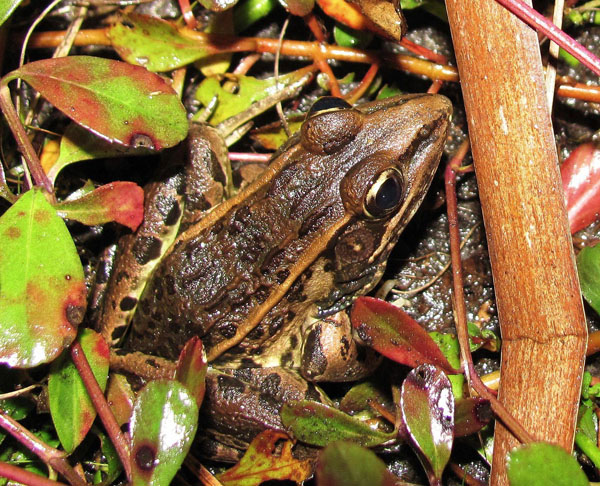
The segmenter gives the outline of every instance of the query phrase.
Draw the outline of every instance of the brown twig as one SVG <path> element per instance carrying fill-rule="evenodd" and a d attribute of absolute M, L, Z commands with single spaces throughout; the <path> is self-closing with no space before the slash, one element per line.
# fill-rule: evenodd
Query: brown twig
<path fill-rule="evenodd" d="M 448 0 L 447 7 L 461 81 L 488 243 L 503 341 L 499 401 L 536 439 L 557 443 L 567 450 L 572 449 L 586 342 L 586 328 L 564 201 L 553 132 L 545 94 L 540 52 L 536 33 L 492 0 Z M 496 424 L 491 485 L 507 485 L 506 454 L 519 443 L 503 424 Z"/>
<path fill-rule="evenodd" d="M 438 64 L 411 56 L 356 49 L 326 44 L 322 44 L 321 48 L 328 59 L 335 59 L 341 61 L 372 64 L 377 63 L 415 74 L 425 76 L 431 79 L 454 82 L 458 82 L 458 72 L 453 66 Z M 202 44 L 212 41 L 220 47 L 214 52 L 225 52 L 230 49 L 236 52 L 252 51 L 262 53 L 275 53 L 277 48 L 277 40 L 265 38 L 249 38 L 226 36 L 215 34 L 205 34 L 196 32 L 192 35 Z M 600 102 L 600 87 L 575 83 L 567 78 L 561 77 L 557 89 L 557 95 L 561 97 L 569 97 L 592 102 Z M 281 54 L 288 56 L 300 56 L 312 58 L 314 50 L 318 48 L 318 44 L 314 42 L 283 40 L 281 47 Z M 111 46 L 111 42 L 107 35 L 107 29 L 97 29 L 93 30 L 83 30 L 78 33 L 74 43 L 78 46 L 101 45 Z M 29 48 L 46 48 L 56 46 L 64 35 L 64 31 L 50 31 L 32 35 Z"/>

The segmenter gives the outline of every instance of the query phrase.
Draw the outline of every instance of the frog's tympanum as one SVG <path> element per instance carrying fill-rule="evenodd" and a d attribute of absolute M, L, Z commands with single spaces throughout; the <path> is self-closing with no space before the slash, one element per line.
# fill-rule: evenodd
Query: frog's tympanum
<path fill-rule="evenodd" d="M 348 320 L 340 315 L 356 296 L 367 292 L 381 279 L 389 253 L 425 195 L 442 153 L 451 112 L 451 103 L 441 95 L 418 94 L 394 97 L 352 108 L 338 98 L 323 98 L 314 104 L 299 132 L 277 152 L 262 175 L 234 196 L 217 203 L 229 191 L 228 172 L 218 161 L 224 146 L 198 158 L 201 176 L 171 176 L 167 192 L 147 201 L 146 225 L 121 246 L 130 249 L 129 263 L 115 268 L 102 318 L 105 337 L 114 343 L 123 333 L 122 316 L 135 310 L 125 349 L 175 359 L 185 342 L 194 335 L 201 337 L 215 371 L 209 378 L 208 403 L 223 397 L 216 385 L 229 386 L 243 396 L 243 383 L 252 383 L 260 390 L 252 407 L 272 407 L 277 416 L 277 400 L 303 398 L 312 388 L 292 375 L 295 369 L 308 381 L 345 381 L 358 378 L 370 369 L 363 350 L 353 341 Z M 183 212 L 183 228 L 171 244 L 162 242 L 164 234 L 175 232 L 157 228 L 160 221 L 171 227 Z M 157 264 L 142 294 L 140 278 L 131 274 L 137 269 L 147 274 L 150 264 Z M 232 422 L 244 422 L 231 405 Z M 179 199 L 188 200 L 189 209 L 180 210 Z M 123 282 L 130 282 L 139 294 L 132 294 Z M 295 381 L 288 392 L 280 389 L 288 381 Z M 261 424 L 274 427 L 268 418 L 259 418 Z M 263 398 L 270 387 L 269 400 Z M 165 191 L 152 187 L 151 192 Z"/>

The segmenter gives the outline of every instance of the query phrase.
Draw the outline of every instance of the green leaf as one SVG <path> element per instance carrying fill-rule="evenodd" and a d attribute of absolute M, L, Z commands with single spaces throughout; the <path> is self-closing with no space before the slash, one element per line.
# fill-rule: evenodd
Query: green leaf
<path fill-rule="evenodd" d="M 558 446 L 541 442 L 524 445 L 510 452 L 507 459 L 507 474 L 511 486 L 545 486 L 549 485 L 556 486 L 585 486 L 589 484 L 586 476 L 579 466 L 575 458 Z"/>
<path fill-rule="evenodd" d="M 352 308 L 351 315 L 352 326 L 356 329 L 360 338 L 371 347 L 388 358 L 411 367 L 415 367 L 423 363 L 429 363 L 437 366 L 450 373 L 459 373 L 459 371 L 453 368 L 435 343 L 427 333 L 418 323 L 399 308 L 379 299 L 368 297 L 359 297 Z"/>
<path fill-rule="evenodd" d="M 96 416 L 96 412 L 83 382 L 74 364 L 69 355 L 66 354 L 52 364 L 48 385 L 49 404 L 51 416 L 61 443 L 67 453 L 72 453 L 85 437 L 91 427 Z M 82 329 L 78 339 L 95 377 L 101 389 L 105 389 L 108 376 L 109 360 L 109 352 L 107 344 L 99 334 L 89 329 Z"/>
<path fill-rule="evenodd" d="M 131 64 L 140 65 L 153 72 L 162 72 L 174 70 L 192 63 L 207 56 L 209 52 L 198 41 L 182 36 L 173 24 L 164 20 L 148 16 L 136 14 L 123 15 L 122 21 L 113 25 L 109 30 L 108 35 L 112 42 L 113 46 L 121 58 Z"/>
<path fill-rule="evenodd" d="M 132 485 L 137 486 L 168 486 L 180 467 L 188 452 L 196 432 L 198 419 L 198 409 L 195 399 L 184 385 L 176 381 L 154 381 L 145 386 L 137 398 L 130 424 L 130 431 L 132 439 Z"/>
<path fill-rule="evenodd" d="M 596 312 L 600 314 L 600 244 L 593 247 L 583 248 L 577 256 L 577 265 L 582 293 L 585 299 Z"/>
<path fill-rule="evenodd" d="M 23 0 L 2 0 L 0 3 L 0 25 L 4 24 L 13 12 L 19 5 Z"/>
<path fill-rule="evenodd" d="M 277 480 L 289 480 L 299 484 L 308 479 L 312 473 L 312 463 L 310 459 L 301 460 L 295 459 L 292 455 L 292 443 L 285 434 L 272 430 L 266 430 L 257 436 L 251 443 L 248 449 L 238 464 L 216 477 L 225 486 L 257 486 L 266 481 Z M 279 453 L 275 453 L 278 449 L 276 443 L 283 438 L 284 442 Z"/>
<path fill-rule="evenodd" d="M 424 364 L 412 370 L 402 384 L 400 405 L 404 422 L 412 441 L 425 468 L 431 484 L 440 480 L 444 469 L 449 459 L 453 441 L 454 417 L 454 399 L 449 380 L 441 370 L 430 364 Z"/>
<path fill-rule="evenodd" d="M 204 79 L 196 92 L 196 98 L 205 106 L 209 106 L 216 95 L 218 101 L 217 105 L 209 121 L 213 126 L 247 109 L 253 104 L 291 84 L 298 82 L 306 75 L 306 71 L 300 70 L 280 76 L 278 82 L 274 77 L 263 79 L 259 79 L 248 76 L 237 76 L 238 88 L 236 92 L 232 93 L 222 87 L 218 79 L 214 77 Z"/>
<path fill-rule="evenodd" d="M 32 190 L 25 193 L 0 219 L 0 233 L 2 240 L 0 247 L 0 362 L 16 367 L 33 367 L 53 360 L 76 338 L 78 324 L 82 321 L 86 305 L 86 291 L 81 263 L 71 237 L 64 223 L 40 190 Z"/>
<path fill-rule="evenodd" d="M 114 221 L 124 225 L 135 231 L 142 221 L 144 213 L 144 192 L 142 188 L 133 182 L 118 181 L 104 185 L 77 199 L 63 202 L 55 206 L 59 215 L 65 218 L 76 220 L 87 225 L 96 225 Z"/>
<path fill-rule="evenodd" d="M 173 146 L 185 138 L 188 128 L 186 113 L 177 95 L 163 79 L 141 67 L 113 60 L 88 56 L 71 56 L 33 62 L 25 65 L 6 76 L 6 80 L 21 78 L 37 90 L 40 94 L 74 121 L 106 140 L 133 147 L 143 147 L 155 150 Z"/>
<path fill-rule="evenodd" d="M 384 462 L 371 451 L 351 442 L 337 441 L 327 446 L 319 455 L 316 472 L 317 486 L 392 486 L 397 483 L 396 478 L 387 469 Z"/>
<path fill-rule="evenodd" d="M 295 438 L 312 445 L 323 446 L 337 440 L 349 440 L 367 447 L 378 445 L 394 439 L 397 435 L 393 432 L 389 433 L 371 428 L 369 424 L 342 412 L 330 406 L 321 403 L 308 400 L 299 401 L 285 404 L 280 413 L 283 424 L 292 431 Z"/>

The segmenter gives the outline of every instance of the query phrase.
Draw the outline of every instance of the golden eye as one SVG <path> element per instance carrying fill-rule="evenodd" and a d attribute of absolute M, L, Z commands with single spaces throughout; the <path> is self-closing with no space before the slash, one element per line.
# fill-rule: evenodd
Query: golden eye
<path fill-rule="evenodd" d="M 386 217 L 398 208 L 402 204 L 403 188 L 403 179 L 401 174 L 396 168 L 390 168 L 383 171 L 376 177 L 365 198 L 363 209 L 366 216 L 375 219 Z"/>

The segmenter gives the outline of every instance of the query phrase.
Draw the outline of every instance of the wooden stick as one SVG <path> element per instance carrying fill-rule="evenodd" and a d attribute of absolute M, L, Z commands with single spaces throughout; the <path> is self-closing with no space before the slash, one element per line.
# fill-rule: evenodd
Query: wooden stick
<path fill-rule="evenodd" d="M 492 0 L 447 0 L 447 7 L 463 92 L 489 248 L 503 342 L 499 399 L 536 439 L 556 443 L 568 450 L 572 448 L 587 334 L 562 191 L 551 121 L 546 102 L 540 53 L 536 33 Z M 499 423 L 496 429 L 491 485 L 509 485 L 504 471 L 506 454 L 519 442 Z"/>

